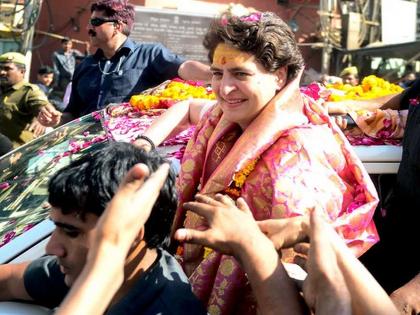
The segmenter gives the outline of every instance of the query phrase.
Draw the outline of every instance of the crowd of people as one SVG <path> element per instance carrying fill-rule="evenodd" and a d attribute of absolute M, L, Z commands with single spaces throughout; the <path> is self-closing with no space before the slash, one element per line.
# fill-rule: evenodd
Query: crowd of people
<path fill-rule="evenodd" d="M 0 265 L 0 300 L 21 300 L 56 308 L 58 314 L 255 314 L 414 314 L 420 311 L 418 262 L 405 256 L 410 252 L 415 256 L 418 237 L 415 233 L 418 183 L 418 109 L 412 100 L 418 98 L 418 82 L 382 107 L 406 107 L 410 110 L 403 142 L 403 155 L 394 192 L 387 206 L 383 229 L 377 230 L 373 218 L 379 199 L 372 181 L 337 124 L 320 103 L 301 93 L 299 83 L 303 68 L 303 60 L 293 33 L 282 19 L 272 12 L 255 12 L 242 16 L 223 15 L 212 23 L 202 43 L 209 52 L 210 66 L 175 55 L 161 44 L 136 43 L 129 38 L 134 18 L 134 7 L 126 1 L 99 0 L 92 3 L 88 32 L 95 54 L 87 56 L 74 68 L 76 55 L 67 42 L 63 42 L 63 51 L 55 56 L 55 69 L 44 68 L 39 71 L 39 88 L 24 81 L 25 61 L 23 54 L 11 53 L 0 56 L 1 84 L 0 131 L 14 143 L 24 144 L 26 134 L 37 135 L 46 127 L 54 127 L 113 103 L 126 101 L 130 96 L 176 76 L 184 79 L 210 81 L 217 100 L 209 102 L 189 100 L 175 104 L 163 114 L 133 143 L 110 143 L 60 169 L 48 182 L 50 217 L 56 227 L 46 247 L 47 256 L 25 263 Z M 186 149 L 178 175 L 154 149 L 167 138 L 189 125 L 197 125 Z M 52 73 L 60 73 L 64 81 L 69 79 L 66 71 L 74 69 L 69 105 L 61 111 L 41 90 L 49 96 Z M 286 272 L 285 263 L 297 263 L 307 271 L 303 284 Z M 340 74 L 347 84 L 357 84 L 357 69 L 351 66 Z M 371 255 L 365 267 L 357 257 Z"/>

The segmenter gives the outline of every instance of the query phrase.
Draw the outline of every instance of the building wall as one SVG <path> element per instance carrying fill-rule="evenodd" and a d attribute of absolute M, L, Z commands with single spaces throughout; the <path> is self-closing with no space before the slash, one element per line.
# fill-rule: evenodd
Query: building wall
<path fill-rule="evenodd" d="M 88 41 L 86 27 L 90 14 L 90 6 L 91 0 L 44 0 L 41 15 L 35 28 L 42 31 L 60 35 L 83 41 Z M 239 1 L 223 0 L 202 0 L 202 2 L 218 4 L 228 4 L 233 2 L 240 3 L 245 6 L 253 7 L 261 11 L 273 11 L 286 21 L 290 19 L 294 18 L 299 26 L 296 36 L 299 42 L 312 41 L 312 35 L 316 32 L 318 21 L 317 11 L 319 0 L 289 0 L 287 5 L 282 5 L 278 4 L 278 0 L 243 0 Z M 36 72 L 41 65 L 51 65 L 51 57 L 53 52 L 60 48 L 60 39 L 38 34 L 34 39 L 34 47 L 32 59 L 31 80 L 35 80 L 36 76 Z M 320 69 L 320 50 L 315 50 L 308 47 L 302 47 L 302 51 L 308 68 Z M 132 0 L 130 2 L 135 5 L 146 5 L 150 6 L 153 2 L 165 0 Z M 84 51 L 84 46 L 80 44 L 75 44 L 74 48 Z M 179 3 L 180 1 L 166 0 L 166 2 Z M 180 0 L 184 3 L 189 0 Z"/>

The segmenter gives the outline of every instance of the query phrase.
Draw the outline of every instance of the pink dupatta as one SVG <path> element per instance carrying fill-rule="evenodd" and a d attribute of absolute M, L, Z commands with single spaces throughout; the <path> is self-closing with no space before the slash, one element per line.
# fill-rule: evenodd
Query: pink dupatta
<path fill-rule="evenodd" d="M 175 221 L 175 227 L 200 228 L 203 224 L 203 219 L 193 213 L 186 213 L 182 208 L 182 204 L 193 199 L 196 192 L 209 195 L 225 191 L 230 186 L 236 174 L 257 160 L 255 167 L 246 179 L 240 192 L 242 197 L 247 201 L 256 219 L 283 218 L 306 214 L 309 208 L 320 206 L 350 247 L 359 255 L 377 242 L 378 238 L 372 218 L 378 200 L 376 192 L 369 176 L 342 133 L 323 111 L 322 107 L 309 98 L 302 96 L 298 88 L 298 80 L 295 80 L 278 93 L 273 99 L 244 131 L 225 158 L 212 173 L 205 184 L 202 183 L 203 168 L 211 148 L 231 124 L 224 119 L 221 109 L 217 105 L 207 113 L 198 125 L 187 147 L 183 160 L 178 183 L 180 202 Z M 213 251 L 209 255 L 205 255 L 202 246 L 183 244 L 183 266 L 190 279 L 194 291 L 200 299 L 206 303 L 211 314 L 252 314 L 256 312 L 252 295 L 247 287 L 247 278 L 234 258 Z M 294 253 L 289 253 L 288 258 Z"/>

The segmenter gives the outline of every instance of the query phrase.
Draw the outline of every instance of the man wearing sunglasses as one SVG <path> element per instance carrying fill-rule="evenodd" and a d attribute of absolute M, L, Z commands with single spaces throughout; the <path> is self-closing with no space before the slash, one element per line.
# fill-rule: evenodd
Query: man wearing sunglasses
<path fill-rule="evenodd" d="M 41 108 L 45 106 L 50 105 L 46 96 L 36 85 L 26 82 L 24 78 L 26 70 L 25 60 L 25 56 L 16 52 L 8 52 L 0 56 L 0 133 L 7 137 L 12 142 L 14 147 L 22 145 L 45 132 L 45 127 L 40 124 L 36 118 Z"/>
<path fill-rule="evenodd" d="M 77 67 L 73 77 L 72 89 L 69 104 L 62 114 L 50 106 L 42 110 L 39 116 L 40 122 L 46 126 L 56 126 L 67 122 L 73 119 L 100 109 L 111 103 L 117 103 L 128 101 L 131 95 L 139 93 L 144 90 L 155 86 L 169 79 L 176 77 L 191 80 L 210 81 L 211 75 L 208 66 L 196 61 L 186 60 L 170 51 L 161 44 L 157 43 L 136 43 L 128 37 L 132 28 L 134 20 L 134 7 L 126 1 L 108 0 L 99 0 L 91 4 L 91 16 L 87 29 L 92 46 L 97 48 L 96 53 L 88 57 Z"/>

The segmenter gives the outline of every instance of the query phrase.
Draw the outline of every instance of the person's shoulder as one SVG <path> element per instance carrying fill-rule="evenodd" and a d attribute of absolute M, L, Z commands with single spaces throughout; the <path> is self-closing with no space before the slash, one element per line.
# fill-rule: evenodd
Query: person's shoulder
<path fill-rule="evenodd" d="M 36 84 L 34 84 L 27 82 L 23 82 L 20 87 L 21 88 L 17 89 L 17 93 L 22 93 L 22 95 L 27 95 L 32 101 L 41 102 L 40 104 L 49 102 L 45 92 Z"/>
<path fill-rule="evenodd" d="M 96 58 L 95 54 L 90 54 L 92 55 L 88 55 L 83 58 L 78 67 L 83 66 L 89 65 L 95 63 L 97 63 L 97 56 Z"/>
<path fill-rule="evenodd" d="M 33 279 L 39 280 L 39 277 L 54 278 L 58 275 L 62 275 L 61 274 L 56 256 L 50 256 L 49 255 L 36 259 L 30 262 L 25 271 L 24 277 L 26 287 L 29 283 L 34 284 L 37 282 Z"/>
<path fill-rule="evenodd" d="M 40 93 L 44 94 L 43 90 L 41 88 L 38 84 L 28 83 L 30 82 L 25 82 L 23 86 L 24 86 L 29 89 L 33 92 L 36 93 Z"/>
<path fill-rule="evenodd" d="M 55 307 L 60 304 L 67 293 L 69 289 L 65 283 L 64 279 L 64 275 L 61 271 L 56 256 L 46 256 L 39 259 L 32 261 L 25 270 L 24 279 L 24 284 L 27 292 L 36 303 L 42 305 L 49 307 Z"/>
<path fill-rule="evenodd" d="M 188 279 L 177 260 L 170 254 L 167 251 L 160 249 L 161 255 L 159 262 L 162 273 L 166 280 L 165 286 L 159 298 L 161 304 L 166 305 L 171 310 L 171 314 L 184 314 L 185 312 L 197 314 L 206 314 L 206 311 L 203 305 L 194 294 Z"/>
<path fill-rule="evenodd" d="M 170 280 L 172 281 L 176 278 L 179 282 L 188 283 L 189 285 L 188 279 L 184 272 L 183 272 L 182 268 L 176 259 L 164 249 L 158 248 L 159 256 L 159 261 L 158 263 L 161 268 L 162 273 L 165 278 Z"/>
<path fill-rule="evenodd" d="M 43 93 L 40 87 L 36 84 L 31 83 L 24 81 L 26 82 L 22 82 L 20 86 L 20 89 L 29 90 L 32 92 L 39 93 Z"/>
<path fill-rule="evenodd" d="M 35 84 L 28 82 L 24 82 L 23 85 L 24 86 L 29 88 L 33 90 L 40 90 L 40 87 L 36 84 Z"/>
<path fill-rule="evenodd" d="M 60 56 L 64 55 L 64 51 L 60 49 L 59 50 L 55 50 L 52 54 L 54 56 Z"/>
<path fill-rule="evenodd" d="M 135 43 L 135 50 L 147 51 L 151 52 L 168 51 L 168 47 L 167 49 L 162 43 L 152 42 L 144 42 L 140 43 Z"/>
<path fill-rule="evenodd" d="M 95 56 L 95 54 L 91 55 L 89 55 L 83 58 L 83 60 L 75 67 L 75 71 L 73 75 L 73 82 L 77 76 L 85 69 L 91 67 L 89 66 L 95 65 L 98 63 L 97 59 Z"/>
<path fill-rule="evenodd" d="M 205 308 L 192 291 L 191 287 L 185 274 L 175 258 L 163 249 L 157 248 L 157 257 L 153 265 L 149 267 L 128 293 L 121 301 L 110 308 L 108 314 L 137 314 L 140 308 L 143 314 L 207 314 Z"/>

